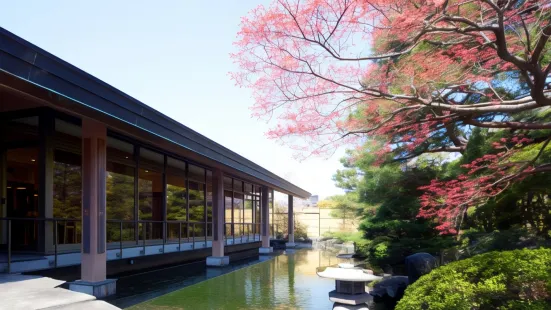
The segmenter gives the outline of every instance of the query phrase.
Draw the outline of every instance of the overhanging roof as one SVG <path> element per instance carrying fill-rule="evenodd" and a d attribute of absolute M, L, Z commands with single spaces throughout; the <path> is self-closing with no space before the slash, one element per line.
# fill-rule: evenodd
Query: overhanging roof
<path fill-rule="evenodd" d="M 4 29 L 0 27 L 0 71 L 67 98 L 78 104 L 88 107 L 122 121 L 140 129 L 156 135 L 188 150 L 262 181 L 278 189 L 298 197 L 305 198 L 309 197 L 310 193 L 291 183 L 238 154 L 198 133 L 93 76 Z"/>

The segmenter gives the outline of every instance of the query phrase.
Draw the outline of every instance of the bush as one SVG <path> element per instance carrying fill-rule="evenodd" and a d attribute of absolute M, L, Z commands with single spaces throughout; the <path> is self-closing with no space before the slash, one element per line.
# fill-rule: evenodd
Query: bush
<path fill-rule="evenodd" d="M 551 249 L 543 249 L 531 250 L 527 249 L 501 252 L 491 252 L 475 256 L 443 266 L 422 277 L 408 288 L 396 308 L 397 310 L 442 309 L 450 310 L 523 309 L 551 309 Z"/>
<path fill-rule="evenodd" d="M 467 257 L 492 251 L 514 250 L 528 247 L 535 248 L 542 245 L 545 245 L 545 240 L 524 228 L 514 228 L 508 230 L 488 232 L 480 232 L 474 229 L 471 229 L 463 232 L 459 239 L 460 244 L 459 249 L 463 257 Z"/>

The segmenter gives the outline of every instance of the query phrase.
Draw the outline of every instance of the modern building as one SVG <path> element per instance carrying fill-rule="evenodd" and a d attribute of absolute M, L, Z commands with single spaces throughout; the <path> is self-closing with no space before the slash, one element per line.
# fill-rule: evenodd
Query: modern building
<path fill-rule="evenodd" d="M 274 190 L 289 196 L 289 243 L 293 242 L 293 197 L 309 198 L 309 193 L 111 86 L 0 27 L 0 248 L 1 252 L 0 269 L 4 272 L 20 272 L 80 266 L 81 282 L 85 287 L 74 286 L 79 290 L 87 291 L 106 284 L 108 275 L 130 270 L 184 262 L 206 260 L 207 265 L 222 265 L 246 251 L 270 252 L 269 210 Z"/>

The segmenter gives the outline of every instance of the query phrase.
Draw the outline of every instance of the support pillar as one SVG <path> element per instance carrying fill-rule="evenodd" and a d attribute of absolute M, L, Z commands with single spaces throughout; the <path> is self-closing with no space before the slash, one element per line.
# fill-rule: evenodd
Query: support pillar
<path fill-rule="evenodd" d="M 293 197 L 292 195 L 288 195 L 288 243 L 286 243 L 286 247 L 289 248 L 295 247 L 294 236 L 294 222 L 293 201 Z"/>
<path fill-rule="evenodd" d="M 213 171 L 213 233 L 212 252 L 212 256 L 207 257 L 206 262 L 207 266 L 223 266 L 229 264 L 229 257 L 224 255 L 224 223 L 225 219 L 224 198 L 224 177 L 221 170 L 219 169 Z"/>
<path fill-rule="evenodd" d="M 261 201 L 261 223 L 262 243 L 262 247 L 258 249 L 260 254 L 268 254 L 273 252 L 273 247 L 270 246 L 269 211 L 269 188 L 265 186 L 262 186 Z"/>
<path fill-rule="evenodd" d="M 82 232 L 81 255 L 81 280 L 70 283 L 70 289 L 95 296 L 99 298 L 108 296 L 116 293 L 116 279 L 106 279 L 106 128 L 104 124 L 88 119 L 82 119 Z"/>

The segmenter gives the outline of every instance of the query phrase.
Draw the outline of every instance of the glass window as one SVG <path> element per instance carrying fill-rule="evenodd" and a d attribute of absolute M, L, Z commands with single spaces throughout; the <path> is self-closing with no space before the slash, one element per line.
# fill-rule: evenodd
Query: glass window
<path fill-rule="evenodd" d="M 140 167 L 145 169 L 158 171 L 161 172 L 163 171 L 164 163 L 164 155 L 150 150 L 145 148 L 140 148 Z"/>
<path fill-rule="evenodd" d="M 205 221 L 205 195 L 204 184 L 195 182 L 196 181 L 190 181 L 189 184 L 190 191 L 189 194 L 189 203 L 190 221 L 203 222 Z"/>
<path fill-rule="evenodd" d="M 232 179 L 228 177 L 224 177 L 224 189 L 227 190 L 232 190 Z"/>
<path fill-rule="evenodd" d="M 190 180 L 196 181 L 201 183 L 205 183 L 205 169 L 191 164 L 189 164 L 189 168 L 188 177 Z"/>
<path fill-rule="evenodd" d="M 81 165 L 82 158 L 81 151 L 81 127 L 77 125 L 56 118 L 55 123 L 54 148 L 53 187 L 53 216 L 56 218 L 81 219 L 82 178 Z M 79 243 L 81 236 L 80 221 L 60 221 L 58 224 L 58 243 L 62 244 Z"/>
<path fill-rule="evenodd" d="M 206 186 L 207 190 L 206 196 L 207 208 L 207 225 L 206 223 L 207 236 L 213 236 L 213 228 L 212 224 L 213 220 L 213 195 L 212 176 L 212 172 L 208 170 L 207 171 L 207 176 L 206 180 L 207 182 Z"/>
<path fill-rule="evenodd" d="M 54 155 L 53 188 L 54 218 L 65 218 L 80 219 L 81 215 L 82 175 L 81 174 L 81 158 L 80 154 L 76 154 L 59 150 L 55 150 Z"/>
<path fill-rule="evenodd" d="M 107 138 L 106 191 L 106 215 L 108 220 L 134 220 L 135 216 L 135 174 L 134 147 L 132 144 L 110 137 Z M 117 242 L 121 240 L 120 231 L 120 224 L 116 222 L 107 222 L 107 242 Z M 122 237 L 122 241 L 128 241 L 135 240 L 135 231 L 134 223 L 122 223 L 123 228 Z"/>
<path fill-rule="evenodd" d="M 243 198 L 243 194 L 234 192 L 234 198 L 233 202 L 234 210 L 233 209 L 234 217 L 234 229 L 234 234 L 238 236 L 242 234 L 243 232 L 243 206 L 244 202 Z"/>
<path fill-rule="evenodd" d="M 107 143 L 107 163 L 106 186 L 107 206 L 106 210 L 108 219 L 119 220 L 134 220 L 134 186 L 135 164 L 133 161 L 133 146 L 128 150 L 125 142 L 112 138 L 108 138 Z"/>
<path fill-rule="evenodd" d="M 231 229 L 232 217 L 232 192 L 230 191 L 224 191 L 224 195 L 225 215 L 225 223 L 229 224 L 230 225 L 225 225 L 226 227 L 226 236 L 228 236 L 232 235 Z"/>
<path fill-rule="evenodd" d="M 163 186 L 162 167 L 161 163 L 164 162 L 164 155 L 145 149 L 140 149 L 140 163 L 138 187 L 139 191 L 139 219 L 144 220 L 153 221 L 146 224 L 146 239 L 163 239 L 162 230 L 163 224 L 156 221 L 163 221 L 163 211 L 162 207 L 163 197 Z"/>
<path fill-rule="evenodd" d="M 38 141 L 38 127 L 39 121 L 38 116 L 32 116 L 34 117 L 21 118 L 8 121 L 4 121 L 0 122 L 0 140 L 6 143 L 11 142 L 34 141 Z"/>
<path fill-rule="evenodd" d="M 213 220 L 213 196 L 212 177 L 212 173 L 211 171 L 207 171 L 207 222 L 212 222 Z"/>
<path fill-rule="evenodd" d="M 252 194 L 252 184 L 248 183 L 245 183 L 244 186 L 244 190 L 245 194 L 250 195 Z"/>
<path fill-rule="evenodd" d="M 244 222 L 247 223 L 252 223 L 254 222 L 253 215 L 253 205 L 252 196 L 250 195 L 245 195 L 244 214 Z"/>
<path fill-rule="evenodd" d="M 234 191 L 243 192 L 243 182 L 239 180 L 234 179 L 233 182 L 233 187 Z"/>
<path fill-rule="evenodd" d="M 169 157 L 167 163 L 167 219 L 170 220 L 187 221 L 187 192 L 185 180 L 185 172 L 186 166 L 185 162 L 174 159 Z"/>

